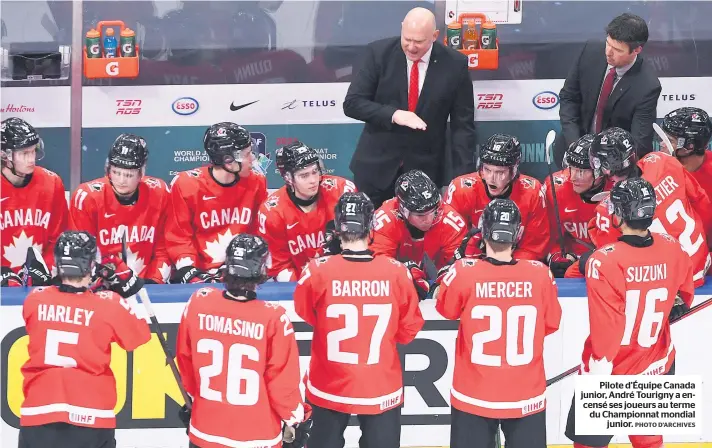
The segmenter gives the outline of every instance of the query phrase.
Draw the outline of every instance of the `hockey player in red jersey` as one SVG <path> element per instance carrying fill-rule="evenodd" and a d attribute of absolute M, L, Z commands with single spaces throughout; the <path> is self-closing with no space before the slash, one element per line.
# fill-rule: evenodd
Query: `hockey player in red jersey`
<path fill-rule="evenodd" d="M 137 276 L 154 283 L 164 283 L 168 281 L 171 269 L 165 245 L 164 228 L 170 196 L 170 191 L 163 180 L 144 175 L 149 150 L 144 139 L 132 134 L 120 134 L 109 151 L 105 176 L 80 185 L 71 198 L 69 210 L 69 228 L 76 230 L 84 230 L 97 236 L 99 251 L 104 259 L 101 264 L 111 264 L 109 259 L 122 253 L 122 240 L 126 241 L 126 264 Z"/>
<path fill-rule="evenodd" d="M 675 156 L 683 166 L 697 181 L 712 201 L 712 156 L 707 149 L 712 138 L 712 120 L 706 111 L 698 108 L 684 107 L 672 111 L 664 117 L 661 127 L 668 138 L 669 142 L 675 148 L 667 148 L 667 142 L 660 142 L 665 146 L 667 151 Z M 705 222 L 709 243 L 709 236 L 712 231 L 712 222 Z"/>
<path fill-rule="evenodd" d="M 258 232 L 268 243 L 272 259 L 272 264 L 267 273 L 277 281 L 296 281 L 302 268 L 316 255 L 325 242 L 325 226 L 334 218 L 334 207 L 342 193 L 356 190 L 352 182 L 340 177 L 323 174 L 321 159 L 315 150 L 301 142 L 297 141 L 276 150 L 276 165 L 286 184 L 270 195 L 260 209 L 258 216 Z"/>
<path fill-rule="evenodd" d="M 177 340 L 177 361 L 185 390 L 194 399 L 191 413 L 184 407 L 181 417 L 187 425 L 191 448 L 217 448 L 243 446 L 258 447 L 281 447 L 283 422 L 296 428 L 295 448 L 301 447 L 309 436 L 311 408 L 303 402 L 300 390 L 300 376 L 299 355 L 293 327 L 284 308 L 276 304 L 259 300 L 255 288 L 266 281 L 270 255 L 266 243 L 261 237 L 248 234 L 240 234 L 232 239 L 226 250 L 224 275 L 225 291 L 207 287 L 198 290 L 191 296 L 180 321 Z"/>
<path fill-rule="evenodd" d="M 68 448 L 85 447 L 106 448 L 115 447 L 114 430 L 115 426 L 116 382 L 110 366 L 112 342 L 130 352 L 150 340 L 150 331 L 146 321 L 138 317 L 128 301 L 111 291 L 92 292 L 88 290 L 97 257 L 96 239 L 86 232 L 66 231 L 58 237 L 54 252 L 60 285 L 33 289 L 23 303 L 23 317 L 29 339 L 29 358 L 22 367 L 24 400 L 20 410 L 19 448 Z M 127 298 L 139 291 L 143 283 L 134 277 L 129 288 L 111 288 Z"/>
<path fill-rule="evenodd" d="M 419 300 L 407 268 L 389 256 L 375 255 L 367 248 L 374 212 L 372 201 L 363 193 L 346 193 L 339 199 L 335 212 L 335 227 L 342 246 L 341 254 L 312 260 L 304 269 L 294 292 L 294 304 L 296 313 L 314 328 L 306 395 L 313 408 L 314 427 L 308 448 L 343 448 L 345 430 L 352 414 L 357 415 L 362 433 L 360 445 L 365 447 L 400 448 L 400 409 L 403 403 L 402 369 L 396 345 L 410 343 L 425 323 L 419 309 Z"/>
<path fill-rule="evenodd" d="M 35 165 L 44 155 L 44 144 L 36 130 L 27 122 L 19 118 L 11 117 L 1 122 L 1 166 L 2 176 L 0 188 L 0 282 L 1 286 L 19 286 L 23 284 L 34 286 L 48 285 L 55 273 L 53 251 L 55 242 L 60 234 L 67 227 L 67 206 L 63 182 L 56 173 Z M 28 249 L 35 252 L 28 260 Z"/>
<path fill-rule="evenodd" d="M 549 269 L 539 261 L 514 259 L 513 254 L 522 234 L 521 215 L 515 203 L 509 199 L 495 199 L 485 206 L 480 226 L 486 253 L 480 259 L 464 258 L 456 262 L 435 289 L 436 309 L 444 318 L 460 321 L 457 339 L 451 398 L 451 448 L 488 447 L 495 446 L 495 437 L 500 424 L 505 437 L 507 448 L 546 448 L 544 339 L 559 328 L 562 312 L 558 299 L 556 283 Z"/>
<path fill-rule="evenodd" d="M 547 208 L 549 216 L 551 244 L 547 260 L 550 268 L 555 277 L 564 277 L 567 268 L 573 264 L 579 257 L 590 250 L 592 244 L 588 234 L 588 224 L 595 215 L 596 202 L 592 201 L 593 196 L 605 190 L 607 186 L 606 178 L 595 178 L 593 171 L 590 166 L 589 154 L 590 146 L 596 135 L 586 134 L 570 145 L 565 154 L 563 161 L 564 169 L 553 174 L 556 202 L 554 200 L 550 176 L 546 178 L 544 185 L 547 201 Z M 560 235 L 564 236 L 563 244 L 564 250 L 562 254 L 561 250 Z M 561 223 L 561 228 L 557 230 L 557 212 Z"/>
<path fill-rule="evenodd" d="M 413 170 L 401 175 L 396 182 L 395 198 L 386 201 L 375 213 L 373 239 L 369 248 L 377 255 L 385 255 L 403 261 L 410 270 L 418 287 L 418 292 L 421 299 L 425 298 L 429 288 L 423 272 L 423 262 L 424 254 L 428 255 L 438 269 L 451 262 L 455 251 L 461 244 L 467 232 L 465 221 L 461 215 L 450 206 L 443 203 L 439 189 L 425 173 L 419 170 Z"/>
<path fill-rule="evenodd" d="M 521 211 L 522 219 L 522 226 L 525 230 L 522 240 L 515 250 L 514 258 L 520 259 L 544 260 L 549 248 L 549 224 L 542 185 L 537 179 L 518 173 L 521 156 L 521 147 L 517 138 L 509 135 L 495 134 L 489 138 L 480 151 L 478 172 L 464 175 L 456 178 L 450 183 L 444 203 L 451 205 L 465 219 L 468 227 L 477 226 L 480 217 L 486 205 L 495 198 L 508 198 L 513 200 Z M 481 239 L 477 237 L 471 240 L 466 254 L 473 255 L 482 251 Z"/>
<path fill-rule="evenodd" d="M 642 177 L 653 185 L 657 200 L 656 214 L 650 227 L 650 232 L 667 233 L 676 238 L 693 261 L 695 285 L 700 287 L 704 282 L 704 277 L 710 265 L 710 258 L 704 224 L 712 219 L 712 206 L 710 200 L 694 178 L 674 157 L 662 152 L 650 153 L 638 162 L 632 136 L 622 128 L 609 128 L 597 135 L 592 144 L 590 158 L 596 177 L 607 176 L 615 182 L 632 177 Z M 620 229 L 612 222 L 613 206 L 609 197 L 599 203 L 596 209 L 596 215 L 589 226 L 589 233 L 592 241 L 597 248 L 615 242 L 621 234 Z"/>
<path fill-rule="evenodd" d="M 234 123 L 222 122 L 209 127 L 204 134 L 204 147 L 213 165 L 182 172 L 175 177 L 171 186 L 171 207 L 166 223 L 166 237 L 168 254 L 176 269 L 172 283 L 212 282 L 219 279 L 218 269 L 224 264 L 226 247 L 235 235 L 256 230 L 258 209 L 267 197 L 266 179 L 263 173 L 257 171 L 253 164 L 255 158 L 249 131 Z"/>
<path fill-rule="evenodd" d="M 689 256 L 675 239 L 667 234 L 653 233 L 651 229 L 657 207 L 656 193 L 652 184 L 642 178 L 631 178 L 617 183 L 611 191 L 610 202 L 613 209 L 612 217 L 622 234 L 616 242 L 604 246 L 593 253 L 587 261 L 586 278 L 590 327 L 590 333 L 584 345 L 580 374 L 617 375 L 674 375 L 675 350 L 671 338 L 669 318 L 685 312 L 694 299 L 693 267 Z M 578 448 L 607 446 L 613 436 L 579 435 L 575 434 L 575 409 L 572 401 L 565 434 Z M 662 436 L 628 436 L 634 448 L 661 448 L 663 444 Z"/>

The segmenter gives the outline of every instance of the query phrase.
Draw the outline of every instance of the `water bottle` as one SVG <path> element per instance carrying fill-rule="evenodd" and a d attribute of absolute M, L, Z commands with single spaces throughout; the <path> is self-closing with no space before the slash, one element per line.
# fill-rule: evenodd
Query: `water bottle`
<path fill-rule="evenodd" d="M 117 51 L 118 43 L 116 38 L 114 35 L 114 28 L 108 28 L 105 33 L 106 34 L 103 40 L 104 58 L 113 58 L 117 57 Z"/>

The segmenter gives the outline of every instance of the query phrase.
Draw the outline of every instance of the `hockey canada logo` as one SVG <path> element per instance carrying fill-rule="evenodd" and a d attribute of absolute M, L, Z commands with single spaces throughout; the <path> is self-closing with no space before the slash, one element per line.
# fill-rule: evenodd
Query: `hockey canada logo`
<path fill-rule="evenodd" d="M 475 185 L 476 181 L 474 178 L 466 177 L 461 180 L 461 183 L 462 187 L 469 188 L 471 188 Z"/>
<path fill-rule="evenodd" d="M 265 206 L 267 210 L 270 210 L 278 205 L 279 199 L 277 196 L 270 196 L 266 202 L 265 201 Z"/>
<path fill-rule="evenodd" d="M 526 189 L 533 189 L 535 188 L 535 184 L 533 180 L 532 179 L 522 178 L 520 179 L 522 186 Z"/>
<path fill-rule="evenodd" d="M 327 178 L 322 181 L 321 186 L 327 190 L 331 190 L 335 188 L 336 188 L 336 184 L 335 180 L 330 178 Z"/>

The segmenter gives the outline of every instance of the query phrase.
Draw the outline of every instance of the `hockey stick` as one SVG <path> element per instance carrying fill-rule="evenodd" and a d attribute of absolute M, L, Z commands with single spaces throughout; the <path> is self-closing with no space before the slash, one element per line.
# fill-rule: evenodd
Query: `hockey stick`
<path fill-rule="evenodd" d="M 466 249 L 470 241 L 473 237 L 481 232 L 480 228 L 472 227 L 467 233 L 449 261 L 446 265 L 450 265 L 459 260 L 464 258 Z M 438 270 L 433 261 L 428 254 L 424 252 L 423 259 L 423 268 L 427 280 L 431 282 L 437 279 L 438 274 Z"/>
<path fill-rule="evenodd" d="M 144 287 L 137 293 L 141 300 L 151 321 L 157 329 L 156 333 L 174 377 L 188 409 L 188 410 L 192 409 L 192 400 L 185 390 L 182 384 L 180 374 L 174 360 L 174 357 L 169 348 L 160 325 L 157 319 L 147 292 Z"/>
<path fill-rule="evenodd" d="M 127 250 L 127 233 L 128 229 L 122 234 L 121 241 L 121 253 L 122 261 L 124 261 L 124 263 L 128 263 Z"/>
<path fill-rule="evenodd" d="M 667 136 L 662 129 L 658 124 L 654 122 L 652 125 L 655 132 L 662 142 L 666 144 L 667 151 L 669 154 L 674 156 L 675 150 L 672 145 L 672 144 Z"/>
<path fill-rule="evenodd" d="M 550 130 L 547 134 L 545 144 L 545 149 L 546 159 L 549 171 L 549 178 L 551 185 L 551 189 L 554 206 L 554 212 L 557 224 L 557 230 L 559 242 L 560 252 L 562 256 L 566 256 L 563 229 L 559 210 L 555 184 L 553 174 L 553 162 L 551 152 L 553 150 L 552 146 L 556 137 L 556 133 L 554 130 Z"/>
<path fill-rule="evenodd" d="M 685 313 L 671 320 L 670 323 L 671 325 L 676 323 L 698 312 L 712 304 L 712 298 L 710 298 L 692 307 Z M 546 385 L 547 387 L 558 382 L 563 379 L 579 371 L 580 365 L 575 367 L 571 368 L 560 374 L 546 381 Z"/>

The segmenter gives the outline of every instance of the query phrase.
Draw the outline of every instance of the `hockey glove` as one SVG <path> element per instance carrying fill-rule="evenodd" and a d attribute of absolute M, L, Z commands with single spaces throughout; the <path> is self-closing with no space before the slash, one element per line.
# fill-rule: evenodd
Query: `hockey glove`
<path fill-rule="evenodd" d="M 437 299 L 438 290 L 443 279 L 447 273 L 453 265 L 453 263 L 444 266 L 438 271 L 436 280 L 433 283 L 430 289 L 432 293 L 431 296 L 433 299 Z"/>
<path fill-rule="evenodd" d="M 101 278 L 107 283 L 110 290 L 120 295 L 121 297 L 128 298 L 136 294 L 144 285 L 144 281 L 135 274 L 117 255 L 111 254 L 102 258 L 102 263 L 97 268 L 97 276 Z"/>
<path fill-rule="evenodd" d="M 409 270 L 414 284 L 420 301 L 422 301 L 426 299 L 430 290 L 430 286 L 426 278 L 426 276 L 420 265 L 412 261 L 405 261 L 404 266 Z"/>
<path fill-rule="evenodd" d="M 190 433 L 189 432 L 190 423 L 192 411 L 191 409 L 186 406 L 188 405 L 183 405 L 179 411 L 178 416 L 183 423 L 186 428 L 186 434 Z"/>
<path fill-rule="evenodd" d="M 219 278 L 215 275 L 207 273 L 198 269 L 193 266 L 186 266 L 177 270 L 171 279 L 171 283 L 177 284 L 200 283 L 214 283 L 219 281 Z"/>
<path fill-rule="evenodd" d="M 467 241 L 466 247 L 464 251 L 464 256 L 469 257 L 475 257 L 483 253 L 484 253 L 484 244 L 481 231 L 473 234 L 471 238 Z"/>
<path fill-rule="evenodd" d="M 52 278 L 47 267 L 42 259 L 40 254 L 31 247 L 27 250 L 25 265 L 20 273 L 20 275 L 25 285 L 30 286 L 46 286 L 50 284 Z"/>
<path fill-rule="evenodd" d="M 342 250 L 341 243 L 335 228 L 335 224 L 333 220 L 327 222 L 325 229 L 324 237 L 324 241 L 321 246 L 318 252 L 319 256 L 323 256 L 336 255 L 340 254 Z"/>
<path fill-rule="evenodd" d="M 565 253 L 557 252 L 549 255 L 548 260 L 548 264 L 551 271 L 556 278 L 563 278 L 567 270 L 577 259 L 576 255 Z"/>
<path fill-rule="evenodd" d="M 689 311 L 689 306 L 684 302 L 679 294 L 675 298 L 674 304 L 670 312 L 669 317 L 669 321 L 672 322 L 677 319 L 681 317 Z"/>
<path fill-rule="evenodd" d="M 0 270 L 0 286 L 5 287 L 15 287 L 22 286 L 22 280 L 19 275 L 15 274 L 9 267 L 3 266 Z"/>
<path fill-rule="evenodd" d="M 291 441 L 290 427 L 286 427 L 282 446 L 285 448 L 303 448 L 307 444 L 313 424 L 313 419 L 310 417 L 303 422 L 291 428 L 294 432 L 293 438 Z"/>

